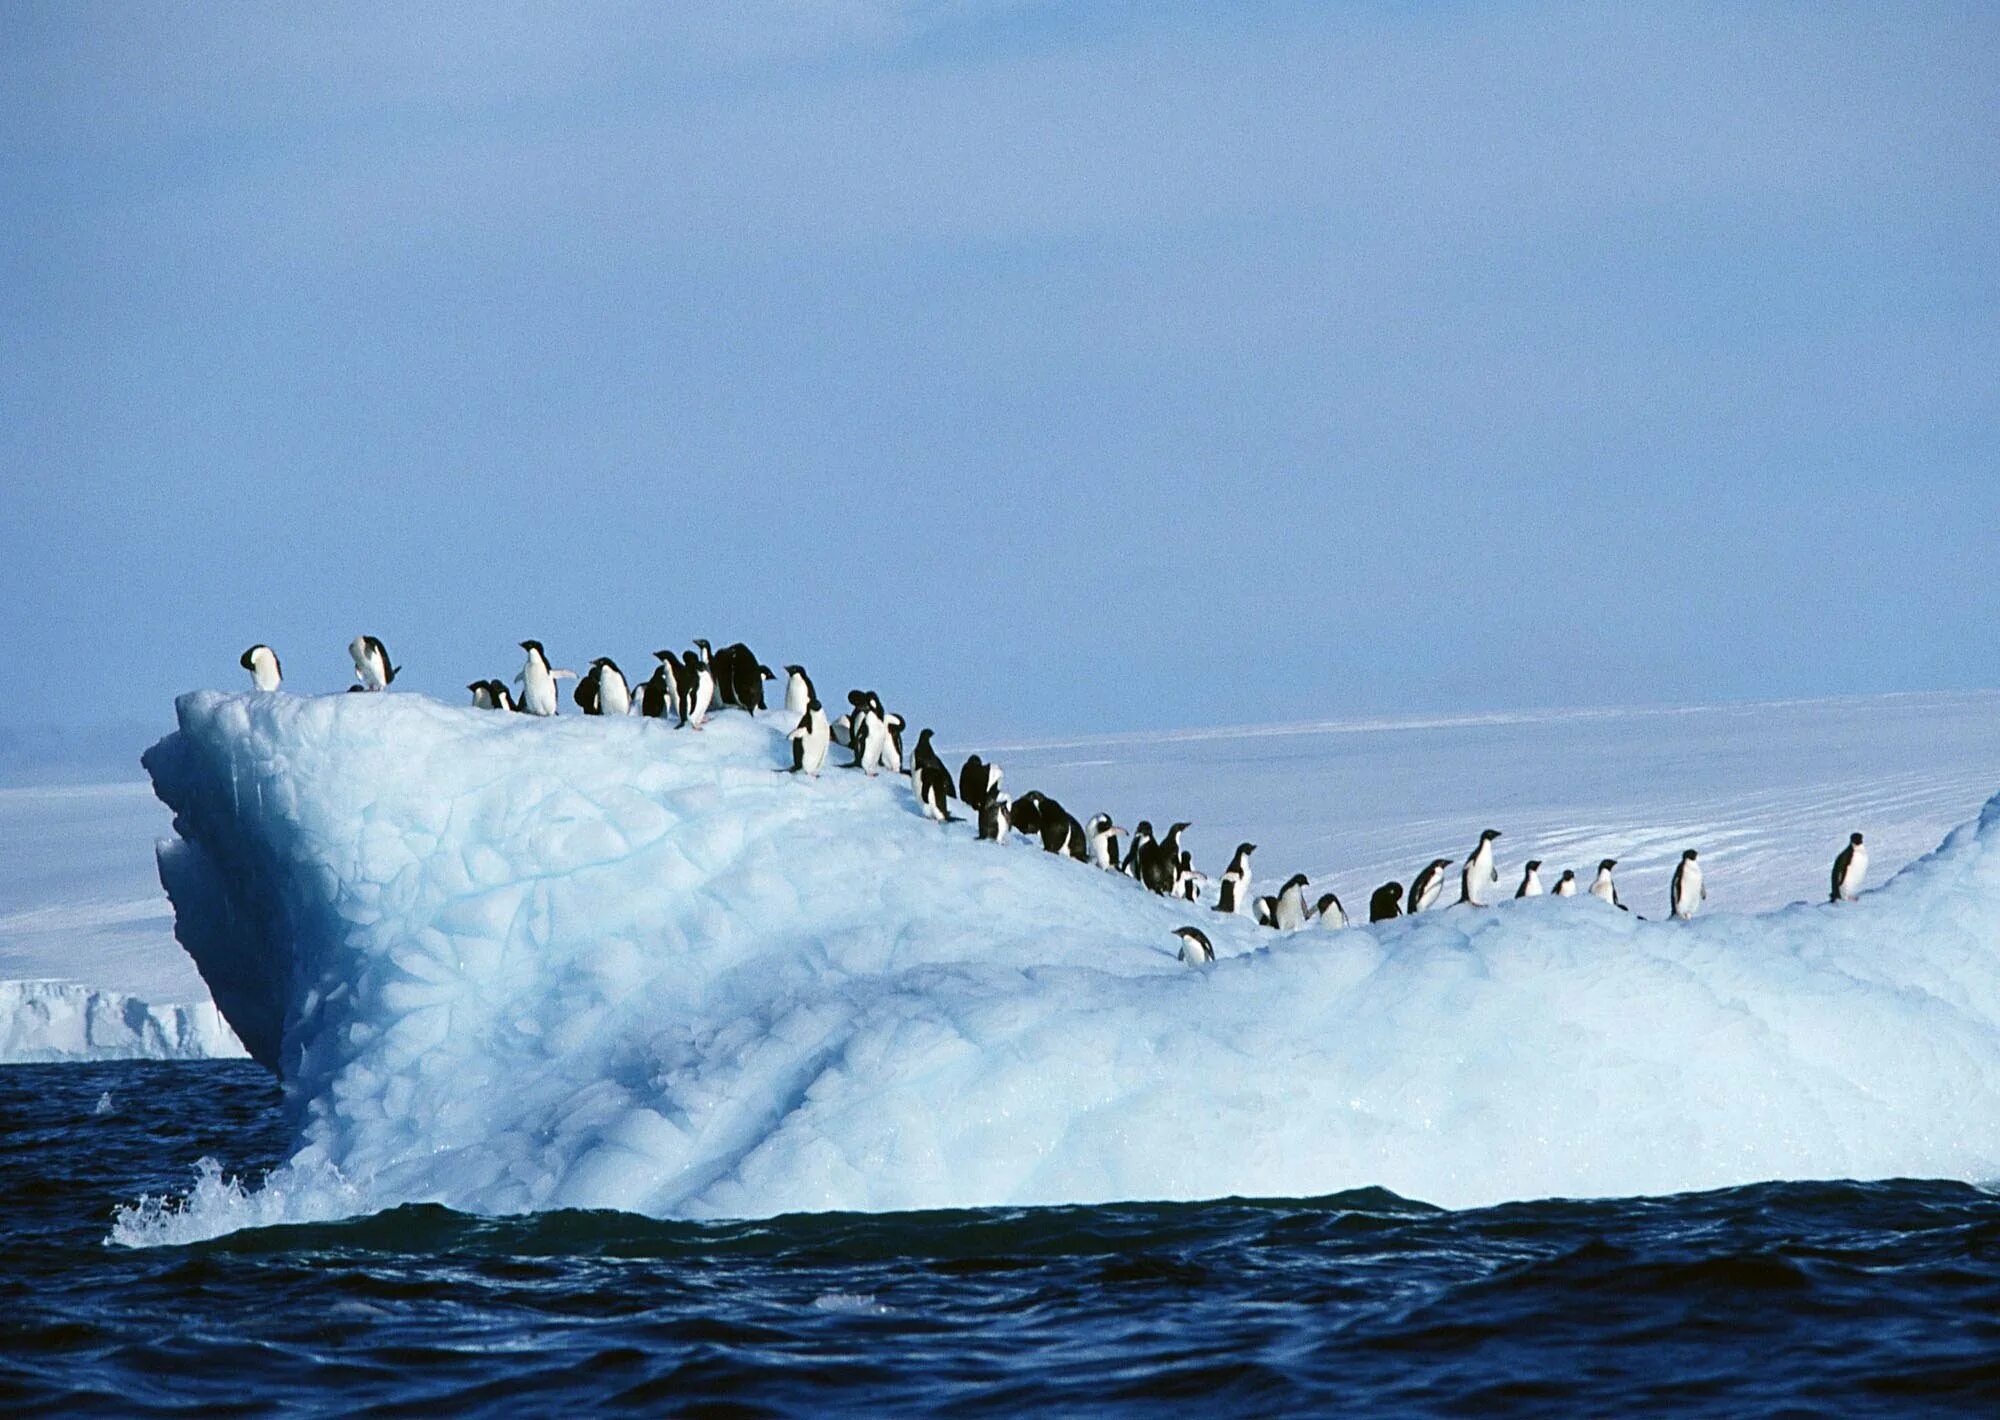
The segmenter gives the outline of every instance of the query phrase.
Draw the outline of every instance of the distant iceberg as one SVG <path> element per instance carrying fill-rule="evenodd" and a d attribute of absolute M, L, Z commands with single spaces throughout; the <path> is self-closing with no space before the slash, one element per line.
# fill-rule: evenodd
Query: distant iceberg
<path fill-rule="evenodd" d="M 128 1059 L 173 1060 L 242 1057 L 245 1051 L 212 1003 L 155 1004 L 124 993 L 69 982 L 0 980 L 0 1064 L 121 1060 Z"/>
<path fill-rule="evenodd" d="M 1854 905 L 1649 923 L 1585 898 L 1447 910 L 1374 928 L 1277 936 L 1075 863 L 923 820 L 904 781 L 830 769 L 816 782 L 790 777 L 781 717 L 718 716 L 702 734 L 641 720 L 535 719 L 393 694 L 302 697 L 202 692 L 178 700 L 179 729 L 144 758 L 179 834 L 159 855 L 178 933 L 243 1044 L 282 1077 L 298 1141 L 292 1159 L 257 1188 L 207 1176 L 187 1204 L 130 1209 L 117 1234 L 128 1242 L 186 1240 L 253 1223 L 323 1219 L 423 1200 L 483 1213 L 598 1206 L 675 1217 L 1330 1192 L 1367 1184 L 1452 1207 L 1536 1196 L 1652 1194 L 1782 1178 L 1920 1175 L 1987 1181 L 2000 1172 L 2000 806 Z M 1212 935 L 1220 961 L 1205 971 L 1179 965 L 1170 929 L 1192 919 Z"/>

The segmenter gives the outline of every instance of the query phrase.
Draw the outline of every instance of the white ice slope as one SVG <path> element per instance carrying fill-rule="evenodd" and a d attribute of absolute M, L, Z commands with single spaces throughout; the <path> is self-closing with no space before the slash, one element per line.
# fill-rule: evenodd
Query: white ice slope
<path fill-rule="evenodd" d="M 135 1208 L 118 1228 L 125 1241 L 185 1240 L 252 1223 L 322 1219 L 424 1199 L 484 1213 L 597 1205 L 672 1216 L 1324 1192 L 1369 1183 L 1450 1206 L 1541 1195 L 1655 1193 L 1776 1177 L 2000 1176 L 2000 804 L 1857 905 L 1648 923 L 1583 898 L 1441 912 L 1375 929 L 1276 938 L 1196 909 L 1223 959 L 1208 972 L 1179 966 L 1168 931 L 1191 914 L 1120 879 L 920 819 L 904 784 L 832 770 L 815 783 L 772 772 L 785 758 L 777 726 L 728 714 L 699 734 L 636 721 L 534 720 L 395 696 L 197 695 L 178 702 L 180 728 L 145 759 L 181 837 L 160 855 L 181 938 L 246 1046 L 282 1074 L 299 1133 L 295 1157 L 255 1191 L 207 1178 L 186 1208 Z"/>

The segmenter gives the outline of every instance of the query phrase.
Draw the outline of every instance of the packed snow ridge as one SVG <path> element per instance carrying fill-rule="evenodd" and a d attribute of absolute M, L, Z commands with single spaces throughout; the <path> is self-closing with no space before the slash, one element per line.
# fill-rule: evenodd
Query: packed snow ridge
<path fill-rule="evenodd" d="M 1921 1175 L 1987 1181 L 2000 1171 L 2000 803 L 1858 903 L 1651 923 L 1588 898 L 1513 901 L 1340 930 L 1274 934 L 1022 843 L 975 842 L 972 825 L 929 823 L 902 779 L 789 775 L 784 726 L 731 713 L 693 734 L 653 720 L 502 715 L 401 695 L 200 694 L 179 699 L 179 728 L 145 757 L 179 834 L 159 855 L 179 935 L 244 1044 L 283 1079 L 297 1150 L 252 1188 L 208 1175 L 188 1201 L 130 1209 L 117 1235 L 132 1242 L 193 1239 L 252 1224 L 326 1219 L 423 1200 L 481 1213 L 602 1206 L 672 1217 L 1254 1195 L 1308 1196 L 1368 1184 L 1449 1206 L 1537 1196 L 1658 1193 L 1780 1178 Z M 1210 932 L 1219 961 L 1200 971 L 1177 962 L 1172 928 L 1191 920 Z"/>

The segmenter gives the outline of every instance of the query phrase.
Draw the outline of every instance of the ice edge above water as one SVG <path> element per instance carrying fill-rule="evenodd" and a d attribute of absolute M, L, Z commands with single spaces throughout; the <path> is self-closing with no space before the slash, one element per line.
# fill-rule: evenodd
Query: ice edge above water
<path fill-rule="evenodd" d="M 787 760 L 776 718 L 719 717 L 700 735 L 641 721 L 533 720 L 396 695 L 303 697 L 202 692 L 178 701 L 179 729 L 145 756 L 179 836 L 160 851 L 178 934 L 246 1047 L 281 1075 L 298 1138 L 293 1158 L 255 1189 L 207 1175 L 184 1204 L 128 1210 L 121 1241 L 182 1241 L 259 1223 L 315 1221 L 426 1200 L 477 1213 L 606 1206 L 671 1218 L 1244 1195 L 1316 1196 L 1367 1184 L 1454 1207 L 1525 1197 L 1662 1193 L 1782 1178 L 1995 1177 L 2000 1106 L 2000 803 L 1857 904 L 1650 923 L 1584 898 L 1439 912 L 1381 927 L 1278 937 L 1016 843 L 998 847 L 919 818 L 904 782 L 831 770 L 814 783 L 771 772 Z M 1174 961 L 1170 928 L 1193 917 L 1214 937 L 1221 961 L 1199 973 Z"/>

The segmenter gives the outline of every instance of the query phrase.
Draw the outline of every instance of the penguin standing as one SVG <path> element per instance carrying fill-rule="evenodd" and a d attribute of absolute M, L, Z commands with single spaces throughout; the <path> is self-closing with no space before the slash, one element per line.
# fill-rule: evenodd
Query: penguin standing
<path fill-rule="evenodd" d="M 811 702 L 816 699 L 816 691 L 810 678 L 802 666 L 788 664 L 785 703 L 787 715 L 802 716 Z"/>
<path fill-rule="evenodd" d="M 1349 924 L 1349 919 L 1337 895 L 1331 892 L 1322 895 L 1313 909 L 1311 915 L 1319 924 L 1322 929 L 1329 930 L 1345 929 Z"/>
<path fill-rule="evenodd" d="M 659 660 L 650 677 L 636 688 L 635 700 L 640 716 L 647 718 L 665 718 L 669 705 L 678 706 L 677 684 L 667 662 L 672 652 L 655 652 Z"/>
<path fill-rule="evenodd" d="M 282 681 L 282 672 L 278 658 L 269 646 L 259 643 L 244 650 L 238 663 L 251 675 L 254 689 L 261 692 L 273 692 L 279 689 Z"/>
<path fill-rule="evenodd" d="M 816 696 L 810 699 L 796 727 L 789 735 L 792 749 L 791 772 L 817 777 L 827 759 L 830 742 L 830 730 L 822 707 Z"/>
<path fill-rule="evenodd" d="M 1178 959 L 1191 966 L 1205 966 L 1213 964 L 1215 955 L 1211 942 L 1199 929 L 1190 925 L 1175 929 L 1174 934 L 1182 943 Z"/>
<path fill-rule="evenodd" d="M 919 804 L 926 816 L 939 823 L 954 821 L 946 805 L 953 796 L 950 778 L 941 763 L 933 762 L 915 762 L 908 773 Z"/>
<path fill-rule="evenodd" d="M 1132 834 L 1125 858 L 1119 871 L 1143 883 L 1143 863 L 1145 855 L 1154 845 L 1153 829 L 1149 820 L 1141 820 Z"/>
<path fill-rule="evenodd" d="M 1542 865 L 1541 860 L 1528 860 L 1524 866 L 1524 875 L 1515 895 L 1516 899 L 1526 898 L 1543 895 L 1544 889 L 1539 877 L 1539 870 Z"/>
<path fill-rule="evenodd" d="M 552 669 L 541 642 L 530 639 L 518 643 L 527 654 L 523 669 L 515 679 L 522 689 L 519 707 L 525 713 L 540 716 L 552 716 L 558 714 L 558 699 L 555 682 L 564 678 L 575 679 L 574 671 Z"/>
<path fill-rule="evenodd" d="M 687 710 L 682 723 L 698 731 L 702 729 L 715 695 L 716 683 L 707 642 L 698 640 L 694 643 L 700 655 L 689 654 L 683 661 L 683 671 L 691 677 L 687 695 Z"/>
<path fill-rule="evenodd" d="M 1379 886 L 1370 897 L 1369 918 L 1371 923 L 1392 920 L 1402 915 L 1402 900 L 1404 890 L 1400 882 L 1392 881 Z"/>
<path fill-rule="evenodd" d="M 1499 876 L 1494 860 L 1492 844 L 1501 834 L 1500 830 L 1487 829 L 1482 832 L 1477 846 L 1464 865 L 1461 878 L 1461 904 L 1477 907 L 1486 906 L 1484 894 L 1489 884 L 1498 884 Z"/>
<path fill-rule="evenodd" d="M 1838 903 L 1855 901 L 1868 868 L 1868 856 L 1862 833 L 1856 832 L 1851 835 L 1847 846 L 1837 855 L 1832 869 L 1830 902 Z"/>
<path fill-rule="evenodd" d="M 718 682 L 725 674 L 731 684 L 727 702 L 743 709 L 752 716 L 766 708 L 764 682 L 775 677 L 767 666 L 761 664 L 747 646 L 738 643 L 728 649 L 733 655 L 726 671 L 717 669 Z"/>
<path fill-rule="evenodd" d="M 1272 910 L 1272 925 L 1281 931 L 1294 931 L 1304 926 L 1309 916 L 1303 893 L 1309 881 L 1305 874 L 1299 872 L 1287 880 L 1276 897 Z"/>
<path fill-rule="evenodd" d="M 1684 852 L 1673 874 L 1670 891 L 1671 916 L 1678 920 L 1690 920 L 1700 904 L 1707 897 L 1696 849 L 1689 849 Z"/>
<path fill-rule="evenodd" d="M 1108 814 L 1100 813 L 1091 818 L 1086 827 L 1086 832 L 1089 860 L 1100 869 L 1115 871 L 1119 863 L 1118 836 L 1125 831 L 1115 825 Z"/>
<path fill-rule="evenodd" d="M 933 730 L 927 727 L 920 732 L 913 756 L 914 769 L 929 771 L 934 769 L 943 786 L 942 798 L 947 801 L 956 797 L 952 776 L 933 746 Z"/>
<path fill-rule="evenodd" d="M 1553 889 L 1552 894 L 1557 897 L 1574 897 L 1577 892 L 1576 876 L 1573 869 L 1565 869 L 1559 878 Z"/>
<path fill-rule="evenodd" d="M 1153 845 L 1141 860 L 1142 882 L 1150 890 L 1162 896 L 1172 894 L 1179 873 L 1181 849 L 1180 836 L 1190 825 L 1184 822 L 1172 825 L 1166 837 Z"/>
<path fill-rule="evenodd" d="M 1039 838 L 1042 831 L 1042 807 L 1045 798 L 1038 790 L 1031 790 L 1018 799 L 1011 801 L 1010 822 L 1013 830 L 1031 838 Z"/>
<path fill-rule="evenodd" d="M 375 636 L 363 635 L 355 638 L 348 648 L 362 689 L 368 691 L 382 691 L 391 683 L 402 668 L 391 665 L 385 645 Z"/>
<path fill-rule="evenodd" d="M 882 760 L 887 734 L 885 719 L 879 699 L 871 692 L 850 691 L 850 701 L 855 707 L 851 720 L 851 738 L 852 760 L 848 767 L 860 769 L 871 777 L 877 773 Z"/>
<path fill-rule="evenodd" d="M 1451 866 L 1450 859 L 1435 859 L 1421 871 L 1410 885 L 1406 900 L 1406 910 L 1409 915 L 1414 915 L 1430 908 L 1442 893 L 1445 873 Z"/>
<path fill-rule="evenodd" d="M 999 842 L 1004 840 L 1011 829 L 1010 807 L 1012 802 L 1005 793 L 996 788 L 990 791 L 980 806 L 978 836 L 981 841 Z"/>
<path fill-rule="evenodd" d="M 1216 910 L 1232 914 L 1239 914 L 1248 898 L 1248 891 L 1252 878 L 1251 858 L 1258 846 L 1248 841 L 1239 844 L 1219 882 Z"/>
<path fill-rule="evenodd" d="M 1622 910 L 1630 911 L 1619 899 L 1612 873 L 1618 860 L 1608 858 L 1601 861 L 1595 878 L 1589 888 L 1589 894 Z"/>
<path fill-rule="evenodd" d="M 999 765 L 986 763 L 978 754 L 969 756 L 960 770 L 958 782 L 961 800 L 968 805 L 983 804 L 988 795 L 1002 786 L 1003 775 Z"/>
<path fill-rule="evenodd" d="M 593 660 L 589 669 L 579 679 L 572 699 L 586 715 L 626 715 L 630 713 L 631 700 L 628 682 L 614 661 L 604 656 Z"/>

